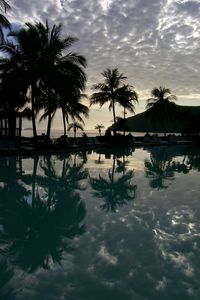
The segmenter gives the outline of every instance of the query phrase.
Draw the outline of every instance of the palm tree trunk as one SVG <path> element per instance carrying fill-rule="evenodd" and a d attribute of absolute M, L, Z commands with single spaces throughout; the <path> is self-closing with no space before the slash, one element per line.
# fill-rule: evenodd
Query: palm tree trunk
<path fill-rule="evenodd" d="M 51 100 L 50 91 L 48 91 L 48 111 L 49 109 L 48 116 L 48 121 L 47 128 L 47 132 L 46 134 L 48 138 L 50 138 L 51 124 L 52 119 L 51 116 Z"/>
<path fill-rule="evenodd" d="M 114 185 L 114 181 L 115 167 L 116 157 L 114 154 L 113 159 L 112 171 L 111 176 L 111 193 L 113 196 Z"/>
<path fill-rule="evenodd" d="M 34 84 L 32 84 L 31 89 L 31 101 L 32 117 L 32 121 L 33 131 L 33 135 L 36 140 L 37 137 L 37 132 L 36 128 L 35 115 L 35 89 Z"/>
<path fill-rule="evenodd" d="M 49 113 L 48 118 L 48 122 L 47 129 L 47 133 L 46 134 L 48 138 L 50 138 L 51 124 L 51 116 Z"/>
<path fill-rule="evenodd" d="M 113 116 L 114 124 L 114 128 L 113 133 L 114 131 L 114 136 L 116 136 L 116 120 L 115 107 L 115 103 L 113 99 L 112 104 Z"/>
<path fill-rule="evenodd" d="M 8 119 L 9 133 L 9 138 L 15 138 L 16 124 L 16 118 L 14 114 L 11 114 Z"/>
<path fill-rule="evenodd" d="M 62 107 L 62 113 L 63 121 L 64 131 L 64 135 L 66 135 L 66 122 L 64 110 Z"/>
<path fill-rule="evenodd" d="M 114 179 L 115 167 L 116 157 L 114 154 L 113 161 L 112 170 L 111 177 L 112 185 L 114 181 Z"/>
<path fill-rule="evenodd" d="M 62 173 L 61 179 L 62 178 L 64 178 L 66 170 L 66 158 L 64 158 L 63 162 Z"/>
<path fill-rule="evenodd" d="M 123 134 L 125 137 L 125 119 L 126 115 L 125 106 L 124 109 L 124 123 L 123 127 L 124 126 Z"/>
<path fill-rule="evenodd" d="M 51 204 L 52 194 L 53 190 L 52 192 L 52 185 L 50 180 L 48 187 L 48 197 L 47 204 L 48 212 L 50 212 L 51 208 Z M 47 159 L 47 166 L 49 172 L 51 169 L 51 163 L 50 156 L 48 156 Z"/>

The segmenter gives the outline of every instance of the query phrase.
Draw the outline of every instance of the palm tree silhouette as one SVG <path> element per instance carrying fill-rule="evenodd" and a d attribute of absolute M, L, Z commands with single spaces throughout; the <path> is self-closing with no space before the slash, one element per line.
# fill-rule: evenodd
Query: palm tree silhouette
<path fill-rule="evenodd" d="M 127 110 L 132 113 L 135 113 L 135 108 L 134 104 L 138 102 L 138 95 L 135 90 L 133 90 L 132 86 L 128 85 L 123 85 L 118 91 L 118 103 L 124 108 L 123 115 L 123 122 L 119 120 L 121 122 L 122 126 L 124 129 L 124 136 L 125 134 L 126 126 L 125 122 L 126 116 L 126 110 Z"/>
<path fill-rule="evenodd" d="M 77 129 L 78 130 L 84 131 L 84 128 L 83 127 L 80 123 L 76 122 L 72 122 L 74 123 L 70 123 L 68 126 L 68 131 L 73 130 L 74 132 L 74 138 L 76 138 Z"/>
<path fill-rule="evenodd" d="M 171 89 L 160 86 L 159 88 L 154 88 L 151 92 L 152 97 L 147 100 L 146 111 L 147 116 L 152 119 L 152 121 L 156 123 L 160 123 L 162 126 L 165 137 L 166 135 L 166 125 L 168 125 L 170 121 L 172 121 L 176 115 L 177 111 L 176 104 L 172 101 L 177 99 L 177 97 L 176 96 L 171 94 Z"/>
<path fill-rule="evenodd" d="M 95 127 L 95 129 L 99 131 L 99 136 L 101 136 L 101 131 L 105 126 L 101 124 L 97 124 Z"/>
<path fill-rule="evenodd" d="M 23 73 L 27 88 L 30 94 L 33 130 L 34 137 L 37 137 L 36 123 L 35 116 L 42 107 L 46 110 L 43 118 L 49 117 L 48 118 L 47 134 L 50 135 L 51 122 L 57 108 L 58 108 L 57 102 L 59 98 L 73 106 L 73 111 L 76 106 L 78 117 L 79 115 L 78 107 L 79 109 L 82 104 L 72 105 L 75 100 L 80 99 L 80 92 L 84 89 L 86 78 L 84 70 L 86 63 L 85 58 L 72 52 L 64 55 L 64 51 L 68 49 L 77 39 L 73 37 L 69 36 L 65 38 L 61 38 L 61 25 L 50 28 L 47 21 L 46 24 L 39 23 L 33 24 L 27 23 L 26 27 L 17 32 L 13 32 L 9 34 L 15 39 L 15 44 L 10 43 L 8 42 L 1 47 L 9 56 L 9 61 L 14 61 L 17 66 L 17 70 L 20 71 L 19 75 Z"/>
<path fill-rule="evenodd" d="M 9 136 L 12 138 L 15 137 L 16 131 L 15 133 L 16 127 L 16 116 L 18 112 L 24 112 L 26 116 L 30 115 L 30 109 L 25 106 L 28 102 L 26 81 L 22 73 L 17 70 L 16 63 L 3 58 L 4 59 L 0 59 L 0 71 L 1 69 L 0 78 L 0 106 L 5 112 L 8 119 Z M 28 113 L 29 110 L 29 115 Z"/>
<path fill-rule="evenodd" d="M 198 151 L 190 151 L 192 152 L 188 154 L 188 159 L 187 163 L 190 167 L 191 168 L 199 172 L 200 172 L 200 153 L 198 148 Z"/>
<path fill-rule="evenodd" d="M 102 74 L 104 78 L 104 82 L 103 83 L 99 83 L 93 86 L 93 90 L 99 90 L 99 92 L 93 93 L 91 97 L 91 105 L 98 104 L 99 104 L 101 108 L 104 104 L 109 102 L 109 110 L 112 110 L 113 114 L 114 126 L 114 134 L 116 134 L 116 120 L 115 105 L 118 101 L 118 93 L 122 83 L 126 78 L 123 73 L 119 73 L 118 69 L 117 68 L 111 69 L 107 68 Z"/>

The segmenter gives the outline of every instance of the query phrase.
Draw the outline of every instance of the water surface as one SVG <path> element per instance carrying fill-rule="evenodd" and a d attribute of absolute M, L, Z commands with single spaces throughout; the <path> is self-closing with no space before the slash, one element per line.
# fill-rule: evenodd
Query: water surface
<path fill-rule="evenodd" d="M 118 300 L 189 299 L 200 299 L 200 293 L 200 187 L 200 149 L 184 146 L 176 147 L 155 147 L 148 149 L 122 149 L 117 151 L 113 149 L 101 150 L 89 153 L 83 152 L 72 155 L 0 158 L 0 299 L 33 300 L 48 299 L 95 300 L 114 299 Z"/>

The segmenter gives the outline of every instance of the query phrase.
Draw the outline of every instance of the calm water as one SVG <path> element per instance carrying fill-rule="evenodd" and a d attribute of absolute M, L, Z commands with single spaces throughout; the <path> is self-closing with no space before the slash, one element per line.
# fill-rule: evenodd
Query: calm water
<path fill-rule="evenodd" d="M 13 157 L 0 159 L 0 299 L 41 300 L 45 299 L 60 300 L 153 300 L 158 299 L 171 300 L 200 299 L 200 157 L 200 149 L 181 147 L 161 147 L 143 150 L 141 149 L 121 151 L 110 150 L 89 153 L 83 152 L 75 155 L 45 156 L 26 158 Z"/>

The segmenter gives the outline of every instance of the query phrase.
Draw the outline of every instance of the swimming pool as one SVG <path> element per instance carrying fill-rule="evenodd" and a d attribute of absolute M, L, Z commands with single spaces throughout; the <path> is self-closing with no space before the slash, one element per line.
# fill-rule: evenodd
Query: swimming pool
<path fill-rule="evenodd" d="M 0 299 L 46 299 L 95 300 L 114 299 L 118 300 L 169 299 L 199 299 L 200 295 L 200 183 L 200 149 L 186 146 L 156 147 L 144 149 L 106 149 L 59 156 L 0 157 Z"/>

